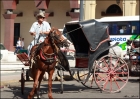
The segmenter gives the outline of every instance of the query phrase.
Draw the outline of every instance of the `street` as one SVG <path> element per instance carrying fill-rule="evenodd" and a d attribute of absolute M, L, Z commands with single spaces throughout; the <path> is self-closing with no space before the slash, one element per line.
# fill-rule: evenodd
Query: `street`
<path fill-rule="evenodd" d="M 64 88 L 64 93 L 62 94 L 61 95 L 60 90 L 61 84 L 60 86 L 60 81 L 53 81 L 52 92 L 53 90 L 53 95 L 54 99 L 59 98 L 59 99 L 66 98 L 86 98 L 84 99 L 91 98 L 127 98 L 139 98 L 139 83 L 140 81 L 138 77 L 129 77 L 129 80 L 125 87 L 120 91 L 122 92 L 117 93 L 109 94 L 111 93 L 101 92 L 95 83 L 94 82 L 93 87 L 95 89 L 89 89 L 85 87 L 79 82 L 78 82 L 75 80 L 64 79 L 66 80 L 63 82 Z M 25 84 L 24 95 L 21 94 L 21 87 L 20 82 L 18 82 L 20 79 L 21 71 L 16 71 L 8 72 L 4 71 L 6 72 L 1 72 L 1 98 L 9 98 L 18 99 L 27 98 L 28 95 L 31 90 L 33 85 L 33 81 L 31 81 L 25 82 Z M 48 98 L 47 91 L 47 81 L 42 81 L 41 88 L 40 92 L 41 98 Z M 67 56 L 68 59 L 71 67 L 74 67 L 75 65 L 75 61 L 72 56 Z M 66 72 L 65 74 L 68 75 L 70 74 Z"/>
<path fill-rule="evenodd" d="M 59 99 L 66 98 L 86 98 L 84 99 L 91 98 L 139 98 L 139 82 L 138 77 L 131 77 L 130 76 L 129 81 L 126 85 L 121 91 L 120 93 L 113 93 L 113 94 L 102 92 L 97 88 L 96 83 L 94 87 L 96 89 L 89 89 L 85 87 L 80 83 L 74 80 L 70 81 L 65 81 L 63 82 L 64 86 L 64 93 L 62 94 L 60 94 L 60 82 L 58 81 L 53 81 L 53 89 L 52 87 L 53 95 L 54 99 L 59 98 Z M 25 84 L 24 95 L 21 94 L 20 87 L 20 83 L 12 83 L 3 88 L 1 88 L 1 98 L 9 98 L 14 99 L 27 98 L 27 96 L 31 90 L 33 85 L 33 82 L 31 81 L 29 82 L 25 82 Z M 47 93 L 47 81 L 42 81 L 41 88 L 40 92 L 41 98 L 48 98 Z"/>

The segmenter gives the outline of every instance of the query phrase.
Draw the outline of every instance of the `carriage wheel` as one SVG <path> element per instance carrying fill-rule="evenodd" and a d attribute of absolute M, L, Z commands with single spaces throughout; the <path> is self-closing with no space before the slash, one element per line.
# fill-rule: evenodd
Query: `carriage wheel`
<path fill-rule="evenodd" d="M 60 76 L 61 88 L 61 92 L 60 92 L 62 95 L 63 91 L 63 71 L 61 67 L 60 70 Z"/>
<path fill-rule="evenodd" d="M 68 71 L 71 77 L 72 76 L 73 77 L 75 73 L 75 71 Z M 60 73 L 58 69 L 57 74 L 60 78 Z M 63 73 L 63 75 L 64 75 L 64 74 Z"/>
<path fill-rule="evenodd" d="M 22 68 L 21 75 L 21 93 L 24 94 L 25 81 L 24 74 L 25 76 L 24 72 L 24 68 Z"/>
<path fill-rule="evenodd" d="M 103 91 L 109 92 L 111 93 L 120 92 L 121 89 L 125 86 L 128 81 L 129 73 L 129 69 L 125 61 L 122 59 L 116 56 L 112 55 L 106 55 L 102 57 L 101 57 L 95 65 L 94 70 L 95 83 L 96 83 L 99 88 Z"/>
<path fill-rule="evenodd" d="M 29 70 L 26 70 L 26 81 L 29 81 L 30 80 L 29 75 Z"/>
<path fill-rule="evenodd" d="M 94 80 L 93 69 L 92 72 L 90 74 L 89 80 L 87 82 L 83 82 L 85 81 L 87 77 L 89 72 L 88 67 L 86 70 L 85 68 L 83 69 L 77 70 L 78 79 L 81 81 L 82 85 L 83 85 L 88 88 L 93 89 L 94 89 L 96 88 L 92 85 L 95 85 Z"/>

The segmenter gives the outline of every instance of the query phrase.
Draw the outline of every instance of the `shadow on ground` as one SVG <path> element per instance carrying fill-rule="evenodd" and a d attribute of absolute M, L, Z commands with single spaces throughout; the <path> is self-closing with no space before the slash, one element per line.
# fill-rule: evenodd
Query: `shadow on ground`
<path fill-rule="evenodd" d="M 21 99 L 25 98 L 23 99 L 27 98 L 27 97 L 29 93 L 32 89 L 32 84 L 30 85 L 25 86 L 24 93 L 22 96 L 21 91 L 21 87 L 19 86 L 12 86 L 12 85 L 7 88 L 5 88 L 7 89 L 2 91 L 4 92 L 10 92 L 14 94 L 13 97 L 13 99 L 18 99 L 23 98 Z M 80 85 L 80 82 L 79 84 L 80 86 L 72 84 L 71 85 L 63 84 L 64 91 L 63 91 L 64 93 L 63 94 L 68 93 L 81 93 L 82 91 L 87 92 L 91 92 L 91 94 L 94 90 L 94 93 L 99 92 L 99 90 L 95 84 L 95 87 L 93 89 L 89 89 L 85 87 Z M 47 98 L 47 89 L 48 91 L 47 81 L 46 84 L 41 84 L 40 92 L 41 98 L 45 98 L 43 96 L 45 95 Z M 60 93 L 61 89 L 61 85 L 59 84 L 53 84 L 52 89 L 53 94 L 62 94 L 61 91 Z"/>

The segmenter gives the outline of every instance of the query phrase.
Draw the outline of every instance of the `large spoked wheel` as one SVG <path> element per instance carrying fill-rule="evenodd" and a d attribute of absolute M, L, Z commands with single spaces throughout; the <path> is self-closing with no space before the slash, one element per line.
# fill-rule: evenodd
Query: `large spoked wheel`
<path fill-rule="evenodd" d="M 123 87 L 125 86 L 128 81 L 129 73 L 129 69 L 125 61 L 119 57 L 118 57 L 115 55 L 106 55 L 102 57 L 97 61 L 96 65 L 95 63 L 94 72 L 95 82 L 99 88 L 103 91 L 111 93 L 120 92 Z"/>
<path fill-rule="evenodd" d="M 77 73 L 79 81 L 81 81 L 82 85 L 83 85 L 88 88 L 90 89 L 94 89 L 98 87 L 93 86 L 95 85 L 94 80 L 93 70 L 91 71 L 90 76 L 87 82 L 85 82 L 86 79 L 89 73 L 88 67 L 87 69 L 83 68 L 85 69 L 81 69 L 77 71 Z"/>

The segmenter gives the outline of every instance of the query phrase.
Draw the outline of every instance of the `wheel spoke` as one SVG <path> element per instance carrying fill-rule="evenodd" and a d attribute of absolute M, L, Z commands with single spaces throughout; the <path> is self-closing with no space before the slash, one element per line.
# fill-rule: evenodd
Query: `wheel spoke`
<path fill-rule="evenodd" d="M 99 81 L 96 83 L 100 83 L 100 81 L 102 81 L 109 77 L 109 75 L 107 75 L 107 76 L 103 78 Z"/>
<path fill-rule="evenodd" d="M 96 73 L 94 74 L 98 74 L 98 75 L 100 78 L 101 79 L 104 77 L 99 76 L 104 73 Z M 110 73 L 105 73 L 108 74 Z M 108 75 L 107 74 L 107 76 L 108 76 Z"/>
<path fill-rule="evenodd" d="M 116 80 L 117 79 L 114 79 L 116 84 L 119 89 L 120 89 L 120 87 Z"/>
<path fill-rule="evenodd" d="M 127 65 L 124 64 L 123 65 L 115 70 L 113 71 L 115 72 L 121 68 Z"/>
<path fill-rule="evenodd" d="M 121 80 L 125 83 L 127 82 L 125 81 L 116 75 L 117 78 Z"/>
<path fill-rule="evenodd" d="M 108 71 L 104 69 L 106 67 L 100 67 L 98 64 L 98 68 L 99 68 L 105 71 L 106 72 Z"/>
<path fill-rule="evenodd" d="M 112 58 L 110 54 L 110 69 L 112 66 L 112 61 L 111 63 Z"/>
<path fill-rule="evenodd" d="M 119 62 L 120 58 L 119 57 L 116 63 L 114 64 L 117 64 L 113 67 L 116 68 Z"/>
<path fill-rule="evenodd" d="M 116 73 L 116 72 L 113 74 L 128 74 L 128 72 L 124 72 Z"/>
<path fill-rule="evenodd" d="M 112 77 L 110 77 L 110 93 L 112 90 Z"/>
<path fill-rule="evenodd" d="M 101 73 L 94 73 L 97 74 L 108 74 L 110 73 L 103 72 Z"/>
<path fill-rule="evenodd" d="M 89 74 L 87 73 L 85 74 L 84 74 L 78 77 L 82 77 Z"/>
<path fill-rule="evenodd" d="M 108 67 L 108 65 L 105 60 L 104 58 L 103 60 L 104 62 L 106 67 Z"/>
<path fill-rule="evenodd" d="M 105 89 L 107 84 L 108 84 L 108 78 L 105 83 L 103 85 L 103 89 Z"/>

